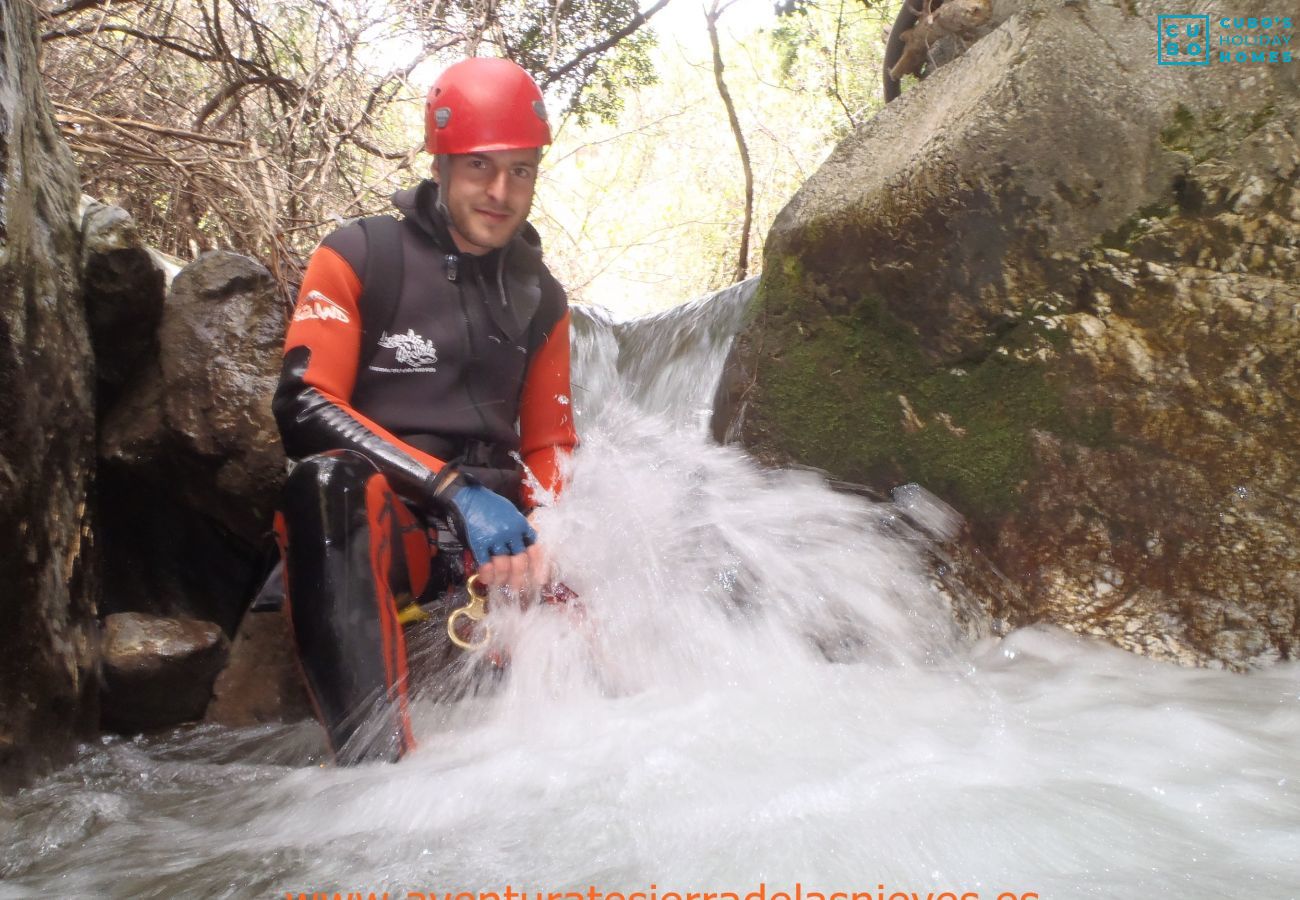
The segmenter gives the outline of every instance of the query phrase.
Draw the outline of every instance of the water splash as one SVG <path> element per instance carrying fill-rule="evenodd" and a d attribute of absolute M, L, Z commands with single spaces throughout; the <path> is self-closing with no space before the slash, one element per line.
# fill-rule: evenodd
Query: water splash
<path fill-rule="evenodd" d="M 903 491 L 892 506 L 832 492 L 810 473 L 761 471 L 739 451 L 705 442 L 693 398 L 648 416 L 627 384 L 601 396 L 576 392 L 585 444 L 563 503 L 541 515 L 538 527 L 586 612 L 577 620 L 565 609 L 496 607 L 490 619 L 512 656 L 508 673 L 458 701 L 414 703 L 420 750 L 398 765 L 317 768 L 315 726 L 237 731 L 200 727 L 145 741 L 109 740 L 84 748 L 78 762 L 0 806 L 0 899 L 57 892 L 140 897 L 202 896 L 281 897 L 285 892 L 505 890 L 655 891 L 794 891 L 919 892 L 1064 898 L 1298 896 L 1297 823 L 1300 819 L 1300 665 L 1245 676 L 1174 668 L 1049 629 L 1024 629 L 1003 640 L 961 644 L 918 559 L 917 547 L 953 526 L 951 513 L 917 488 Z M 588 386 L 622 369 L 615 333 L 596 327 L 574 348 Z"/>

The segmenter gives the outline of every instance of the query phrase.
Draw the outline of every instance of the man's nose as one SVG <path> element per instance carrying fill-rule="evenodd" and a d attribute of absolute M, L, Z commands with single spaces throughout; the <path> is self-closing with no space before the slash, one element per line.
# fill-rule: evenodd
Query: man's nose
<path fill-rule="evenodd" d="M 487 191 L 490 199 L 496 202 L 501 202 L 505 199 L 508 189 L 508 180 L 509 174 L 508 170 L 502 169 L 496 171 L 490 178 L 488 182 Z"/>

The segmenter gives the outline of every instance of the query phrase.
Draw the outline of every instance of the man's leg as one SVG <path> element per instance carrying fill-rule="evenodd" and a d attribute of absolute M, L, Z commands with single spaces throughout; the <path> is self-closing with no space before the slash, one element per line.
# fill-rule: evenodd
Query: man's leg
<path fill-rule="evenodd" d="M 285 564 L 287 599 L 285 606 L 305 680 L 338 762 L 346 764 L 372 760 L 394 761 L 414 747 L 408 714 L 406 645 L 397 616 L 397 594 L 412 592 L 411 581 L 427 579 L 429 549 L 418 522 L 368 460 L 350 451 L 333 451 L 304 459 L 294 468 L 285 487 L 276 527 Z"/>

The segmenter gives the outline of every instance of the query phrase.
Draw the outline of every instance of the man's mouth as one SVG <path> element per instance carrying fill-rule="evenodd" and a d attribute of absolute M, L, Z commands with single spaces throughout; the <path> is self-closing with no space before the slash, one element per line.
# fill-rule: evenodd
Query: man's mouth
<path fill-rule="evenodd" d="M 494 222 L 503 222 L 509 218 L 509 212 L 500 212 L 486 209 L 476 208 L 475 211 Z"/>

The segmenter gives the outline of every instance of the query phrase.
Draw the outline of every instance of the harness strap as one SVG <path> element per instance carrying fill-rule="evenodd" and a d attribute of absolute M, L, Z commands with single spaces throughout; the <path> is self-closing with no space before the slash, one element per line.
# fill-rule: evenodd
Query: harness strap
<path fill-rule="evenodd" d="M 402 222 L 390 215 L 378 215 L 358 220 L 366 238 L 366 252 L 362 290 L 359 304 L 362 322 L 362 332 L 359 368 L 367 368 L 378 351 L 378 341 L 391 325 L 396 315 L 403 278 Z"/>

